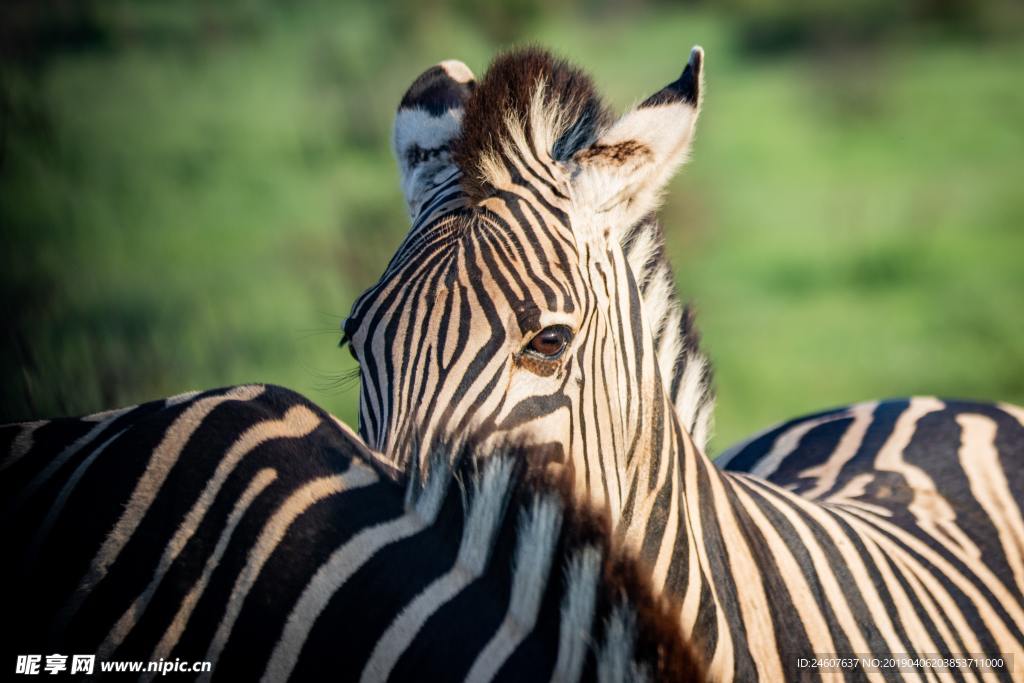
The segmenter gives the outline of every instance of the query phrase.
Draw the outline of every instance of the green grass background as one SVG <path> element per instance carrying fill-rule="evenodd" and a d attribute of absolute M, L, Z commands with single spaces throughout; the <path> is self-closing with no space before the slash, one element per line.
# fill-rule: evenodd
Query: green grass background
<path fill-rule="evenodd" d="M 870 22 L 836 38 L 814 22 L 746 21 L 760 16 L 696 5 L 556 6 L 506 3 L 505 15 L 422 4 L 108 3 L 57 28 L 35 16 L 22 17 L 22 51 L 3 61 L 3 155 L 0 159 L 0 277 L 4 322 L 0 346 L 0 421 L 92 411 L 196 388 L 251 381 L 276 382 L 300 391 L 352 423 L 358 388 L 344 377 L 354 362 L 337 346 L 337 326 L 356 295 L 376 278 L 408 226 L 388 145 L 393 109 L 416 74 L 442 58 L 462 58 L 480 75 L 497 48 L 511 41 L 538 41 L 586 67 L 613 104 L 623 109 L 675 77 L 696 42 L 707 48 L 705 105 L 691 162 L 672 184 L 662 216 L 683 297 L 695 300 L 720 389 L 716 448 L 789 415 L 867 398 L 922 393 L 1024 402 L 1024 43 L 992 33 L 904 28 L 876 36 Z"/>

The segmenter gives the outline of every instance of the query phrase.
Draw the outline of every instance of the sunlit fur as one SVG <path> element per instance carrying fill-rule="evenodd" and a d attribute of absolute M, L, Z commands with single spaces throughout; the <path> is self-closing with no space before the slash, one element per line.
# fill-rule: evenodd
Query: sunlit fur
<path fill-rule="evenodd" d="M 647 114 L 642 107 L 613 124 L 585 74 L 534 49 L 499 59 L 479 86 L 460 89 L 466 103 L 464 114 L 445 109 L 440 117 L 463 120 L 461 136 L 437 142 L 436 148 L 451 162 L 451 174 L 415 201 L 418 206 L 442 206 L 428 213 L 414 211 L 414 225 L 379 282 L 359 299 L 345 325 L 362 367 L 361 430 L 369 442 L 385 451 L 409 438 L 429 440 L 442 431 L 462 433 L 470 426 L 498 435 L 517 430 L 550 447 L 553 460 L 582 466 L 590 424 L 614 424 L 614 455 L 603 441 L 604 456 L 625 464 L 650 444 L 641 411 L 665 409 L 629 392 L 636 372 L 659 376 L 686 414 L 682 421 L 705 441 L 709 434 L 712 402 L 710 369 L 699 347 L 691 312 L 684 312 L 675 295 L 674 278 L 664 256 L 661 231 L 652 215 L 658 192 L 623 175 L 622 164 L 632 164 L 621 136 Z M 683 116 L 658 139 L 632 151 L 655 160 L 652 183 L 663 182 L 665 172 L 682 162 L 695 118 L 695 102 L 673 102 L 660 106 Z M 520 353 L 532 334 L 550 324 L 566 324 L 576 331 L 576 340 L 564 363 L 541 368 Z M 402 131 L 429 110 L 439 111 L 432 101 L 419 110 L 408 93 L 396 120 L 396 141 L 410 136 Z M 620 205 L 597 211 L 586 198 L 607 184 L 619 185 Z M 627 355 L 620 350 L 654 335 L 654 344 Z M 628 494 L 613 482 L 610 494 L 620 500 Z M 645 319 L 655 321 L 649 335 L 639 329 Z M 651 313 L 634 317 L 641 299 Z M 658 402 L 665 391 L 647 382 Z M 580 466 L 576 475 L 584 482 L 587 468 Z M 410 156 L 396 144 L 400 161 Z"/>
<path fill-rule="evenodd" d="M 907 452 L 922 418 L 942 403 L 931 399 L 913 404 L 884 443 L 846 444 L 836 458 L 863 453 L 844 464 L 840 498 L 810 499 L 754 476 L 719 471 L 702 452 L 707 429 L 699 414 L 707 404 L 706 364 L 691 362 L 677 375 L 688 344 L 660 336 L 677 325 L 662 294 L 672 289 L 668 272 L 641 266 L 655 251 L 644 230 L 668 179 L 687 155 L 700 102 L 703 54 L 695 50 L 681 78 L 615 122 L 603 115 L 589 82 L 571 67 L 531 50 L 500 57 L 463 104 L 462 131 L 450 140 L 447 174 L 422 199 L 410 233 L 382 277 L 356 304 L 345 328 L 362 368 L 360 431 L 373 446 L 392 452 L 408 440 L 474 432 L 503 439 L 514 432 L 548 448 L 535 466 L 570 469 L 578 495 L 608 508 L 619 536 L 639 553 L 655 584 L 675 600 L 683 632 L 700 642 L 715 680 L 793 680 L 808 675 L 796 667 L 798 659 L 824 653 L 979 653 L 1024 655 L 1024 597 L 1020 583 L 1020 501 L 1024 494 L 1024 431 L 1016 407 L 974 405 L 954 427 L 926 437 L 924 452 Z M 540 363 L 522 351 L 534 332 L 552 324 L 569 325 L 577 334 L 567 354 L 555 363 Z M 830 458 L 813 449 L 784 462 L 791 469 Z M 1003 676 L 1022 679 L 1024 667 Z"/>
<path fill-rule="evenodd" d="M 678 625 L 635 564 L 614 542 L 605 516 L 572 502 L 563 483 L 534 476 L 523 466 L 524 450 L 508 444 L 488 453 L 466 443 L 461 450 L 438 444 L 428 477 L 394 471 L 345 426 L 300 395 L 275 386 L 251 385 L 179 396 L 92 417 L 0 426 L 0 538 L 5 552 L 0 571 L 0 600 L 18 622 L 2 642 L 4 660 L 13 664 L 16 654 L 96 653 L 96 673 L 105 660 L 211 661 L 215 681 L 300 680 L 422 681 L 427 680 L 702 681 L 700 665 L 680 635 Z"/>
<path fill-rule="evenodd" d="M 464 63 L 449 59 L 421 74 L 403 97 L 395 120 L 394 149 L 402 176 L 402 185 L 414 224 L 402 252 L 414 251 L 423 244 L 419 228 L 468 205 L 467 196 L 477 196 L 490 186 L 486 173 L 500 173 L 500 159 L 526 143 L 527 130 L 536 132 L 546 143 L 556 148 L 555 156 L 565 156 L 591 142 L 598 126 L 607 126 L 611 119 L 585 75 L 535 49 L 502 61 L 481 92 L 470 98 L 478 86 Z M 663 232 L 652 211 L 616 234 L 636 278 L 654 334 L 660 369 L 683 422 L 702 448 L 710 438 L 714 400 L 710 364 L 702 353 L 691 307 L 682 307 L 676 295 L 674 275 L 665 255 Z M 463 104 L 468 104 L 471 126 L 462 131 Z M 477 171 L 464 175 L 459 170 L 459 164 Z M 553 130 L 566 129 L 560 138 L 552 140 Z M 546 75 L 541 82 L 533 81 L 539 71 Z M 449 231 L 450 226 L 434 226 L 434 231 Z"/>

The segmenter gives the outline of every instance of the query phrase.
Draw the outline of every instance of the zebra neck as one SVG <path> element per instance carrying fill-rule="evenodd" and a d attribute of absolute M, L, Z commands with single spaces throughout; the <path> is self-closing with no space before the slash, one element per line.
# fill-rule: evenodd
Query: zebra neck
<path fill-rule="evenodd" d="M 633 507 L 625 534 L 626 540 L 651 570 L 652 583 L 656 591 L 673 603 L 679 617 L 681 630 L 699 649 L 705 648 L 711 670 L 732 668 L 732 648 L 722 644 L 731 638 L 730 624 L 743 622 L 742 610 L 768 614 L 770 605 L 765 595 L 763 604 L 739 606 L 723 589 L 722 582 L 735 573 L 730 567 L 749 566 L 749 577 L 759 576 L 747 535 L 756 525 L 744 507 L 736 503 L 738 485 L 730 475 L 720 470 L 696 445 L 669 404 L 665 413 L 661 451 L 650 453 L 648 475 L 635 480 L 637 489 L 649 492 Z"/>
<path fill-rule="evenodd" d="M 640 289 L 644 315 L 651 331 L 662 385 L 668 393 L 680 422 L 700 449 L 706 448 L 711 432 L 715 399 L 711 364 L 701 348 L 700 335 L 696 326 L 694 308 L 679 301 L 675 274 L 666 254 L 663 230 L 652 213 L 623 234 L 621 247 Z"/>

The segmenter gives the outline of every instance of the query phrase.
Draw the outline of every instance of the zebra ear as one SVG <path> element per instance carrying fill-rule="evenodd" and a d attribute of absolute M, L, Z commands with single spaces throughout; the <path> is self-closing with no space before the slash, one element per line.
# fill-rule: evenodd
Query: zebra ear
<path fill-rule="evenodd" d="M 686 160 L 700 108 L 702 83 L 703 49 L 694 46 L 684 71 L 679 79 L 657 92 L 613 124 L 591 145 L 577 152 L 573 159 L 573 185 L 575 194 L 585 205 L 595 207 L 596 213 L 613 214 L 609 222 L 625 229 L 656 208 L 661 192 L 681 164 Z"/>
<path fill-rule="evenodd" d="M 460 132 L 464 103 L 476 85 L 472 71 L 461 61 L 447 60 L 425 71 L 415 80 L 403 96 L 396 115 L 393 139 L 393 148 L 399 165 L 402 188 L 410 214 L 414 220 L 430 189 L 449 178 L 454 169 L 450 152 L 450 143 Z"/>

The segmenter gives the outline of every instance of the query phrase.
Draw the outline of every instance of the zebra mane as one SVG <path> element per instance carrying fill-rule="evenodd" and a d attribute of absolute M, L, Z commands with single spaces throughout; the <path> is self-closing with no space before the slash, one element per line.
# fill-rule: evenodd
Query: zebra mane
<path fill-rule="evenodd" d="M 712 365 L 701 348 L 694 307 L 690 304 L 682 305 L 678 296 L 674 272 L 665 250 L 663 229 L 654 215 L 650 214 L 622 234 L 621 245 L 640 288 L 646 316 L 651 325 L 662 378 L 680 421 L 700 450 L 705 452 L 712 434 L 715 397 Z"/>
<path fill-rule="evenodd" d="M 463 518 L 459 558 L 472 572 L 511 553 L 513 573 L 511 603 L 513 611 L 525 611 L 523 623 L 534 622 L 544 596 L 552 591 L 551 583 L 562 582 L 564 590 L 560 611 L 558 680 L 578 680 L 585 666 L 596 666 L 598 681 L 675 681 L 704 680 L 702 666 L 688 639 L 683 636 L 676 613 L 678 607 L 652 587 L 647 569 L 615 538 L 608 512 L 577 500 L 568 471 L 555 474 L 529 465 L 535 456 L 530 445 L 504 444 L 483 449 L 471 440 L 457 445 L 434 445 L 425 477 L 414 455 L 407 470 L 405 509 L 415 509 L 431 519 L 456 505 Z M 592 634 L 583 643 L 580 634 Z"/>
<path fill-rule="evenodd" d="M 612 119 L 590 78 L 581 70 L 539 48 L 529 47 L 505 52 L 493 61 L 479 85 L 466 100 L 460 136 L 453 142 L 453 158 L 462 172 L 462 187 L 473 200 L 487 196 L 497 174 L 491 172 L 502 160 L 522 156 L 536 157 L 542 154 L 555 161 L 563 161 L 594 140 L 597 134 Z"/>

